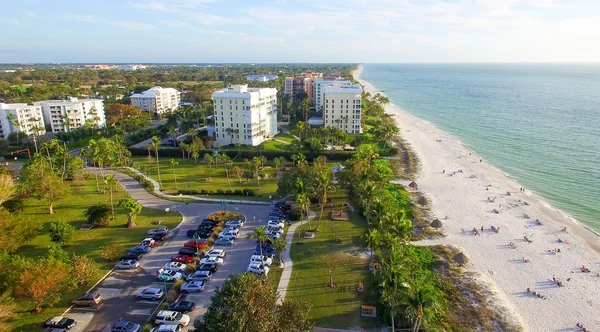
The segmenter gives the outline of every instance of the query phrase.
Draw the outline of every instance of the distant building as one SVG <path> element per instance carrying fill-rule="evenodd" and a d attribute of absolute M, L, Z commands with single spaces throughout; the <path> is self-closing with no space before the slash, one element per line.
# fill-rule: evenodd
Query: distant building
<path fill-rule="evenodd" d="M 356 84 L 351 85 L 347 85 L 340 82 L 334 82 L 333 85 L 324 87 L 324 106 L 323 110 L 324 126 L 337 128 L 349 134 L 357 134 L 362 133 L 361 122 L 362 89 L 360 85 Z"/>
<path fill-rule="evenodd" d="M 276 75 L 264 74 L 266 75 L 248 75 L 247 78 L 248 81 L 259 82 L 264 82 L 273 81 L 278 79 L 278 76 Z"/>
<path fill-rule="evenodd" d="M 312 102 L 315 106 L 316 111 L 321 112 L 323 107 L 325 86 L 333 86 L 334 82 L 338 83 L 342 85 L 352 85 L 352 82 L 346 78 L 338 77 L 326 77 L 322 78 L 318 78 L 313 81 L 313 91 L 312 98 L 313 96 Z"/>
<path fill-rule="evenodd" d="M 70 97 L 66 100 L 50 100 L 34 102 L 34 105 L 40 106 L 43 114 L 43 118 L 46 126 L 46 131 L 57 132 L 68 132 L 82 127 L 87 123 L 93 124 L 98 128 L 104 128 L 106 124 L 103 102 L 101 99 L 81 99 Z"/>
<path fill-rule="evenodd" d="M 157 86 L 141 93 L 130 95 L 131 104 L 140 108 L 145 111 L 153 112 L 156 115 L 161 115 L 167 112 L 172 112 L 179 108 L 179 105 L 181 101 L 181 93 L 175 89 L 171 88 L 164 88 Z"/>
<path fill-rule="evenodd" d="M 277 134 L 277 90 L 274 88 L 249 88 L 245 85 L 236 85 L 214 92 L 212 96 L 214 107 L 215 138 L 217 144 L 226 145 L 240 143 L 244 145 L 250 145 L 255 146 L 272 137 Z"/>
<path fill-rule="evenodd" d="M 292 101 L 297 100 L 297 96 L 305 92 L 309 100 L 313 101 L 313 80 L 324 77 L 322 73 L 314 73 L 309 71 L 304 73 L 297 77 L 286 77 L 285 79 L 284 94 L 289 95 Z"/>
<path fill-rule="evenodd" d="M 118 65 L 116 68 L 120 70 L 133 70 L 131 71 L 139 70 L 147 68 L 147 66 L 145 65 L 141 65 L 127 64 L 125 65 Z"/>
<path fill-rule="evenodd" d="M 46 132 L 44 125 L 41 107 L 38 105 L 29 105 L 24 103 L 8 104 L 0 103 L 0 136 L 7 140 L 10 133 L 18 131 L 29 135 L 36 134 L 40 135 Z"/>

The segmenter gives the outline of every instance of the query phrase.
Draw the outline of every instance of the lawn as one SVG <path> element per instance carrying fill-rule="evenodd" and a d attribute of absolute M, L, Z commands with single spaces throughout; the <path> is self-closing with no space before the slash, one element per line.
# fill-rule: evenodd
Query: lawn
<path fill-rule="evenodd" d="M 96 260 L 101 265 L 96 280 L 98 280 L 112 268 L 113 264 L 102 260 L 99 256 L 101 246 L 117 245 L 128 248 L 138 244 L 145 236 L 150 228 L 156 227 L 155 220 L 162 220 L 164 225 L 174 229 L 182 219 L 178 213 L 171 212 L 167 214 L 163 211 L 144 208 L 135 221 L 138 227 L 131 229 L 125 229 L 127 220 L 126 213 L 123 209 L 116 207 L 116 219 L 112 221 L 108 227 L 95 228 L 87 231 L 79 230 L 80 225 L 86 223 L 82 212 L 89 206 L 99 203 L 108 203 L 109 195 L 96 192 L 95 180 L 91 179 L 78 186 L 72 186 L 73 194 L 69 198 L 57 203 L 54 208 L 55 215 L 47 215 L 47 207 L 43 202 L 33 199 L 27 199 L 23 213 L 30 218 L 34 218 L 42 224 L 43 230 L 35 237 L 18 250 L 17 254 L 28 257 L 38 257 L 46 255 L 47 249 L 51 242 L 48 233 L 50 223 L 57 220 L 65 220 L 76 228 L 73 238 L 65 248 L 67 252 L 79 255 L 85 255 Z M 52 316 L 60 315 L 69 307 L 72 300 L 86 291 L 92 285 L 87 285 L 64 296 L 60 302 L 38 315 L 33 315 L 28 312 L 33 308 L 29 303 L 17 298 L 15 302 L 17 306 L 17 319 L 11 323 L 12 331 L 25 331 L 38 330 L 44 320 Z M 115 202 L 127 195 L 120 191 L 113 194 Z"/>
<path fill-rule="evenodd" d="M 258 192 L 258 185 L 255 179 L 247 180 L 245 175 L 242 176 L 242 183 L 231 171 L 233 167 L 237 166 L 248 172 L 248 164 L 245 162 L 234 162 L 232 166 L 229 166 L 230 172 L 230 188 L 226 175 L 225 169 L 222 164 L 210 166 L 199 159 L 195 166 L 193 159 L 175 159 L 179 164 L 175 168 L 175 172 L 178 185 L 178 189 L 185 193 L 190 190 L 195 191 L 205 190 L 213 192 L 209 197 L 213 197 L 213 193 L 218 198 L 240 199 L 267 200 L 269 196 L 275 196 L 277 189 L 276 169 L 267 165 L 264 170 L 267 178 L 260 180 L 260 192 Z M 169 194 L 177 194 L 177 190 L 175 190 L 175 177 L 169 163 L 169 158 L 159 158 L 160 164 L 161 179 L 164 193 Z M 145 174 L 149 175 L 153 180 L 158 180 L 156 163 L 154 158 L 152 163 L 148 163 L 148 159 L 143 157 L 136 157 L 134 167 Z M 257 192 L 256 196 L 230 195 L 224 195 L 224 193 L 217 193 L 217 189 L 223 191 L 230 190 L 243 190 L 245 189 L 252 189 Z M 208 182 L 203 180 L 210 177 L 212 181 Z"/>
<path fill-rule="evenodd" d="M 369 281 L 368 258 L 364 256 L 361 243 L 361 237 L 366 231 L 366 221 L 356 213 L 351 214 L 350 221 L 333 221 L 329 219 L 329 212 L 338 209 L 341 203 L 347 199 L 344 192 L 337 192 L 332 198 L 336 208 L 326 208 L 324 216 L 314 239 L 302 239 L 303 243 L 298 245 L 295 240 L 291 250 L 291 256 L 294 266 L 287 294 L 291 300 L 305 300 L 313 305 L 309 318 L 319 327 L 345 328 L 359 326 L 363 328 L 377 327 L 379 320 L 376 318 L 361 318 L 359 309 L 361 305 L 377 305 L 376 290 Z M 333 280 L 336 287 L 332 288 L 328 287 L 329 279 L 328 269 L 331 265 Z M 365 287 L 365 292 L 358 292 L 358 284 L 362 281 Z M 338 235 L 340 242 L 335 241 L 335 230 L 336 226 Z M 300 231 L 299 227 L 296 232 L 296 237 Z M 312 221 L 313 228 L 317 221 Z M 314 211 L 319 214 L 315 205 Z"/>
<path fill-rule="evenodd" d="M 289 151 L 288 145 L 296 139 L 290 134 L 280 133 L 273 138 L 260 144 L 264 147 L 264 151 Z"/>

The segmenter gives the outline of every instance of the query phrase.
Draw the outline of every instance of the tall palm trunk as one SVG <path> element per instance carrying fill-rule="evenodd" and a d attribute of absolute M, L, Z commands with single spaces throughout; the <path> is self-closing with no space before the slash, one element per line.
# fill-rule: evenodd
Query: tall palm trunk
<path fill-rule="evenodd" d="M 177 181 L 175 170 L 174 166 L 173 169 L 173 173 L 175 185 L 175 189 L 177 192 L 178 188 Z"/>
<path fill-rule="evenodd" d="M 113 201 L 113 192 L 112 183 L 109 183 L 110 201 L 111 208 L 112 220 L 116 219 L 115 218 L 115 213 Z"/>
<path fill-rule="evenodd" d="M 321 206 L 319 218 L 317 225 L 315 229 L 315 230 L 318 229 L 319 226 L 321 221 L 324 210 L 324 206 L 326 205 L 327 199 L 327 189 L 324 189 L 324 191 L 321 202 Z"/>
<path fill-rule="evenodd" d="M 159 190 L 162 190 L 162 184 L 160 174 L 160 169 L 158 153 L 158 146 L 155 151 L 156 160 L 157 164 L 157 174 L 159 185 Z"/>

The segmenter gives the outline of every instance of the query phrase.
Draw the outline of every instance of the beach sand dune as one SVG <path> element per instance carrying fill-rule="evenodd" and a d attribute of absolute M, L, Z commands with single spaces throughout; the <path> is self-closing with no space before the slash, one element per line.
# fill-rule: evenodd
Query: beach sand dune
<path fill-rule="evenodd" d="M 432 212 L 442 220 L 446 238 L 420 241 L 423 245 L 443 244 L 460 247 L 471 260 L 465 268 L 479 273 L 481 280 L 497 293 L 498 301 L 519 317 L 520 322 L 525 331 L 579 331 L 575 326 L 578 322 L 591 331 L 600 331 L 600 263 L 600 237 L 572 219 L 554 209 L 528 190 L 521 191 L 522 186 L 488 163 L 454 137 L 440 130 L 432 124 L 409 113 L 392 104 L 386 107 L 386 111 L 394 115 L 401 130 L 401 135 L 412 147 L 421 161 L 421 169 L 416 179 L 420 191 L 424 192 L 430 200 Z M 379 92 L 370 83 L 359 79 L 362 66 L 353 74 L 371 95 Z M 528 293 L 528 288 L 544 295 L 546 299 L 539 298 Z M 589 273 L 581 272 L 582 265 L 589 269 Z M 473 234 L 474 227 L 481 232 L 479 236 Z M 563 287 L 558 287 L 553 278 L 561 282 Z M 565 225 L 567 232 L 560 231 Z M 499 228 L 496 233 L 491 226 Z"/>

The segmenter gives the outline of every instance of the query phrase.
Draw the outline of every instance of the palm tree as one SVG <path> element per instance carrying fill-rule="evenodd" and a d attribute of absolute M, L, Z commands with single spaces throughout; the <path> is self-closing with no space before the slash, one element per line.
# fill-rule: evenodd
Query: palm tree
<path fill-rule="evenodd" d="M 405 315 L 413 320 L 412 332 L 418 332 L 423 322 L 427 326 L 438 321 L 442 314 L 447 308 L 447 303 L 444 297 L 444 293 L 440 289 L 435 287 L 435 283 L 432 271 L 423 271 L 407 279 L 406 286 L 402 290 L 399 304 Z"/>
<path fill-rule="evenodd" d="M 308 120 L 308 112 L 310 108 L 310 102 L 307 97 L 305 97 L 302 102 L 302 106 L 303 118 L 306 123 Z"/>
<path fill-rule="evenodd" d="M 159 159 L 158 150 L 161 140 L 158 136 L 153 136 L 152 139 L 152 146 L 155 152 L 156 161 L 157 165 L 157 173 L 160 190 L 162 190 L 162 184 L 160 174 L 160 168 Z"/>
<path fill-rule="evenodd" d="M 208 164 L 209 164 L 209 168 L 212 168 L 212 165 L 215 161 L 213 157 L 209 153 L 205 153 L 204 157 L 204 161 Z"/>
<path fill-rule="evenodd" d="M 221 157 L 225 169 L 226 175 L 228 181 L 229 189 L 232 190 L 230 179 L 230 175 L 229 171 L 228 166 L 231 165 L 231 159 L 227 154 L 223 153 Z"/>
<path fill-rule="evenodd" d="M 263 257 L 263 252 L 262 248 L 264 243 L 269 239 L 268 235 L 266 231 L 266 227 L 265 226 L 261 226 L 254 229 L 253 233 L 252 233 L 247 236 L 251 239 L 254 239 L 258 241 L 260 249 L 261 261 L 262 262 L 264 255 Z"/>
<path fill-rule="evenodd" d="M 175 185 L 175 189 L 176 191 L 178 190 L 176 174 L 175 169 L 179 164 L 174 158 L 172 158 L 169 163 L 173 173 Z"/>
<path fill-rule="evenodd" d="M 197 133 L 196 129 L 192 128 L 190 128 L 187 133 L 187 135 L 191 140 L 193 143 L 195 136 L 196 138 Z"/>
<path fill-rule="evenodd" d="M 279 259 L 279 266 L 283 266 L 283 263 L 282 252 L 286 250 L 287 246 L 287 243 L 284 237 L 281 237 L 274 240 L 273 245 Z"/>
<path fill-rule="evenodd" d="M 380 244 L 380 234 L 379 230 L 375 229 L 371 229 L 365 234 L 364 239 L 366 244 L 370 250 L 370 254 L 372 259 L 372 264 L 376 263 L 375 262 L 374 250 L 373 249 Z"/>
<path fill-rule="evenodd" d="M 300 121 L 296 124 L 296 128 L 299 134 L 299 137 L 301 143 L 302 141 L 302 133 L 306 131 L 306 123 L 302 121 Z"/>
<path fill-rule="evenodd" d="M 327 161 L 325 156 L 319 156 L 315 161 L 315 166 L 314 179 L 315 181 L 313 189 L 315 195 L 320 196 L 321 204 L 319 219 L 315 231 L 319 227 L 322 217 L 325 206 L 327 202 L 327 195 L 329 190 L 333 188 L 331 184 L 332 177 L 332 173 L 331 169 L 327 165 Z"/>
<path fill-rule="evenodd" d="M 260 182 L 259 170 L 261 169 L 260 164 L 261 166 L 261 159 L 257 157 L 254 157 L 252 160 L 251 165 L 251 169 L 254 170 L 255 175 L 257 180 L 258 189 L 259 193 L 261 191 Z"/>
<path fill-rule="evenodd" d="M 296 198 L 296 202 L 300 207 L 306 214 L 307 221 L 309 222 L 309 231 L 310 229 L 310 220 L 308 214 L 308 210 L 310 201 L 308 197 L 305 193 L 299 193 Z M 300 230 L 299 237 L 300 239 L 303 223 L 303 219 L 305 218 L 301 218 Z M 298 240 L 299 244 L 300 240 Z"/>
<path fill-rule="evenodd" d="M 238 142 L 236 142 L 235 145 L 235 147 L 237 151 L 236 158 L 240 156 L 242 147 L 242 144 Z"/>
<path fill-rule="evenodd" d="M 370 223 L 370 216 L 372 211 L 371 209 L 373 204 L 379 196 L 380 189 L 379 186 L 372 182 L 367 181 L 359 193 L 359 197 L 361 204 L 364 208 L 364 212 L 363 212 L 365 216 L 367 221 L 367 225 L 371 224 Z"/>
<path fill-rule="evenodd" d="M 116 219 L 115 218 L 115 213 L 113 199 L 113 186 L 116 186 L 116 180 L 113 174 L 107 174 L 105 177 L 105 182 L 109 187 L 110 199 L 110 203 L 112 216 L 112 220 Z"/>

